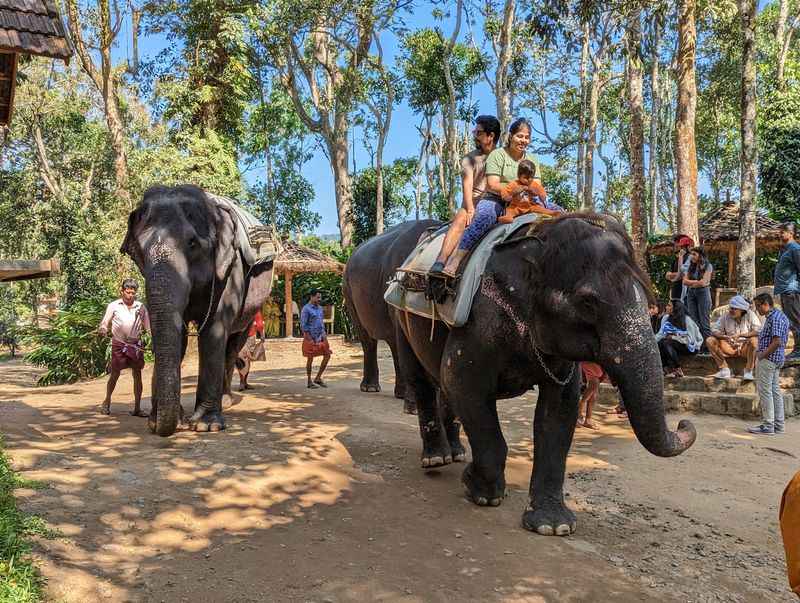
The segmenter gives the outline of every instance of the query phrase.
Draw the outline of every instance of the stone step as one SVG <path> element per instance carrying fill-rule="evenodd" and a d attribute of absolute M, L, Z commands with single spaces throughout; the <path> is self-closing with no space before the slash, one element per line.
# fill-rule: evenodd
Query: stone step
<path fill-rule="evenodd" d="M 745 381 L 739 378 L 721 379 L 692 375 L 687 375 L 682 378 L 666 378 L 664 383 L 665 389 L 679 391 L 715 392 L 730 393 L 743 393 L 752 394 L 756 393 L 755 384 L 753 381 Z"/>
<path fill-rule="evenodd" d="M 755 393 L 736 393 L 708 391 L 685 391 L 670 389 L 664 389 L 665 410 L 669 411 L 688 412 L 706 412 L 711 414 L 728 415 L 755 418 L 760 417 L 760 408 L 758 397 Z M 615 388 L 607 384 L 601 384 L 599 395 L 599 401 L 605 404 L 616 404 L 619 400 L 619 395 Z M 783 391 L 786 417 L 795 416 L 794 397 L 800 392 Z"/>
<path fill-rule="evenodd" d="M 705 377 L 716 373 L 718 369 L 715 362 L 711 356 L 706 354 L 698 354 L 693 356 L 686 356 L 681 358 L 681 365 L 682 369 L 687 376 L 696 376 Z M 796 360 L 787 361 L 781 371 L 781 386 L 785 389 L 800 389 L 800 361 Z M 745 365 L 745 359 L 741 358 L 732 358 L 727 360 L 727 364 L 732 371 L 735 377 L 741 378 Z"/>

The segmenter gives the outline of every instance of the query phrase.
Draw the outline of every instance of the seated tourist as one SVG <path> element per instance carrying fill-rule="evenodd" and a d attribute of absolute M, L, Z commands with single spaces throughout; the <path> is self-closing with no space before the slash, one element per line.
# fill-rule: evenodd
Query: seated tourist
<path fill-rule="evenodd" d="M 482 115 L 477 117 L 473 133 L 475 149 L 463 157 L 461 164 L 462 192 L 463 196 L 462 204 L 449 226 L 436 262 L 431 266 L 430 273 L 434 274 L 445 273 L 453 275 L 460 259 L 457 255 L 453 253 L 465 230 L 473 220 L 476 206 L 486 190 L 486 182 L 485 167 L 487 157 L 495 148 L 499 141 L 501 132 L 500 122 L 493 116 Z M 446 265 L 451 257 L 452 261 Z"/>
<path fill-rule="evenodd" d="M 743 376 L 743 380 L 754 380 L 753 373 L 755 365 L 758 333 L 761 327 L 761 322 L 756 313 L 751 310 L 748 302 L 742 295 L 735 295 L 729 302 L 729 309 L 727 313 L 720 317 L 712 329 L 712 333 L 706 340 L 706 344 L 719 369 L 712 377 L 722 379 L 729 379 L 732 375 L 731 371 L 726 362 L 726 358 L 741 357 L 746 358 L 746 365 Z"/>
<path fill-rule="evenodd" d="M 474 216 L 462 236 L 457 248 L 449 258 L 440 257 L 431 268 L 430 275 L 443 274 L 454 276 L 460 262 L 478 242 L 497 222 L 499 217 L 503 215 L 505 207 L 501 197 L 504 186 L 516 178 L 519 162 L 524 159 L 530 160 L 535 166 L 533 178 L 540 179 L 540 170 L 534 157 L 526 152 L 531 138 L 532 126 L 526 119 L 522 118 L 513 122 L 509 129 L 508 143 L 503 147 L 494 149 L 487 158 L 485 167 L 486 183 L 486 190 L 477 205 Z"/>
<path fill-rule="evenodd" d="M 670 313 L 672 308 L 670 303 L 666 303 L 661 300 L 656 303 L 649 304 L 648 310 L 649 316 L 650 314 L 651 327 L 654 334 L 659 332 L 662 323 L 665 316 Z"/>
<path fill-rule="evenodd" d="M 665 376 L 670 377 L 684 377 L 680 362 L 680 356 L 696 355 L 703 343 L 702 336 L 697 325 L 687 314 L 684 304 L 678 300 L 672 300 L 672 312 L 663 320 L 660 330 L 655 336 L 657 341 Z"/>
<path fill-rule="evenodd" d="M 517 216 L 532 213 L 537 213 L 549 216 L 556 216 L 564 210 L 547 207 L 547 194 L 539 181 L 534 179 L 536 167 L 531 161 L 524 159 L 519 162 L 516 179 L 505 186 L 501 194 L 501 198 L 506 205 L 505 213 L 498 219 L 499 223 L 507 224 L 512 222 Z"/>

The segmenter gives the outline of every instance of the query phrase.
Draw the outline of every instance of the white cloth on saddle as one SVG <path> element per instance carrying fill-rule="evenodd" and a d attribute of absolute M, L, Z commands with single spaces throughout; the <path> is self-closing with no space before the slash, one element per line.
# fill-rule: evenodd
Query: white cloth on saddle
<path fill-rule="evenodd" d="M 440 304 L 426 298 L 424 292 L 406 290 L 401 283 L 405 273 L 401 270 L 409 270 L 419 273 L 427 273 L 439 254 L 447 229 L 443 228 L 422 239 L 403 263 L 386 290 L 384 298 L 387 303 L 396 308 L 430 319 L 442 320 L 450 327 L 460 327 L 467 323 L 471 309 L 472 302 L 480 284 L 485 267 L 496 245 L 505 240 L 521 226 L 534 223 L 540 218 L 540 214 L 525 214 L 515 219 L 512 223 L 497 225 L 483 237 L 467 260 L 467 264 L 457 282 L 455 296 L 449 296 L 445 302 Z"/>
<path fill-rule="evenodd" d="M 257 249 L 252 246 L 249 236 L 249 232 L 254 228 L 259 227 L 264 227 L 263 223 L 241 206 L 237 202 L 230 198 L 206 192 L 207 196 L 216 203 L 232 210 L 234 217 L 237 222 L 236 226 L 237 238 L 239 246 L 246 264 L 251 267 L 259 263 L 274 259 L 276 254 L 274 246 L 261 246 Z"/>

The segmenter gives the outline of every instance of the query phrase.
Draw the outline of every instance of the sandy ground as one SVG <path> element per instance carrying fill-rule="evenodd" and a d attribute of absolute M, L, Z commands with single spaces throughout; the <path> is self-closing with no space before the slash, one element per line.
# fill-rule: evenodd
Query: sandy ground
<path fill-rule="evenodd" d="M 507 473 L 509 495 L 500 508 L 479 508 L 464 500 L 459 479 L 463 464 L 425 473 L 418 467 L 419 441 L 416 417 L 401 414 L 401 402 L 391 397 L 393 373 L 387 349 L 381 351 L 384 394 L 359 393 L 361 350 L 336 340 L 328 390 L 306 390 L 298 342 L 270 342 L 267 362 L 258 364 L 250 380 L 258 388 L 237 399 L 227 414 L 230 429 L 219 434 L 182 433 L 166 440 L 148 433 L 145 420 L 128 416 L 131 378 L 121 378 L 110 418 L 96 413 L 105 380 L 48 388 L 33 387 L 36 371 L 18 361 L 0 364 L 0 425 L 16 467 L 28 478 L 46 482 L 45 489 L 20 491 L 23 508 L 41 515 L 64 536 L 36 544 L 52 601 L 406 601 L 794 601 L 786 584 L 776 512 L 783 486 L 800 466 L 800 423 L 791 420 L 784 436 L 760 440 L 745 434 L 742 420 L 705 415 L 692 417 L 700 435 L 694 448 L 676 460 L 652 457 L 635 441 L 625 420 L 600 413 L 600 431 L 578 430 L 568 462 L 567 499 L 578 515 L 578 533 L 570 538 L 541 537 L 520 529 L 531 467 L 531 420 L 536 393 L 500 404 L 500 414 L 510 449 Z M 191 408 L 196 362 L 186 359 L 184 405 Z M 669 415 L 672 427 L 682 417 Z"/>

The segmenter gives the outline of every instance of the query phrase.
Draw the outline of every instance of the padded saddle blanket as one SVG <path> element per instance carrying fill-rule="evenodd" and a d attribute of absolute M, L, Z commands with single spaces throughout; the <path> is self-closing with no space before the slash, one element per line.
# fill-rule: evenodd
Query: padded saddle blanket
<path fill-rule="evenodd" d="M 232 199 L 206 192 L 207 196 L 216 203 L 231 210 L 236 221 L 236 230 L 238 242 L 245 263 L 251 267 L 263 262 L 273 260 L 280 251 L 280 241 L 269 228 L 262 224 L 258 219 Z"/>
<path fill-rule="evenodd" d="M 393 307 L 430 319 L 442 320 L 450 327 L 460 327 L 466 323 L 470 313 L 472 302 L 480 284 L 482 275 L 495 246 L 506 239 L 523 225 L 535 223 L 541 216 L 537 214 L 526 214 L 519 217 L 509 224 L 497 225 L 484 236 L 467 259 L 460 276 L 455 282 L 455 295 L 448 296 L 442 304 L 426 298 L 425 292 L 409 285 L 415 276 L 427 273 L 439 254 L 447 230 L 446 226 L 423 237 L 395 274 L 384 295 L 385 301 Z"/>

